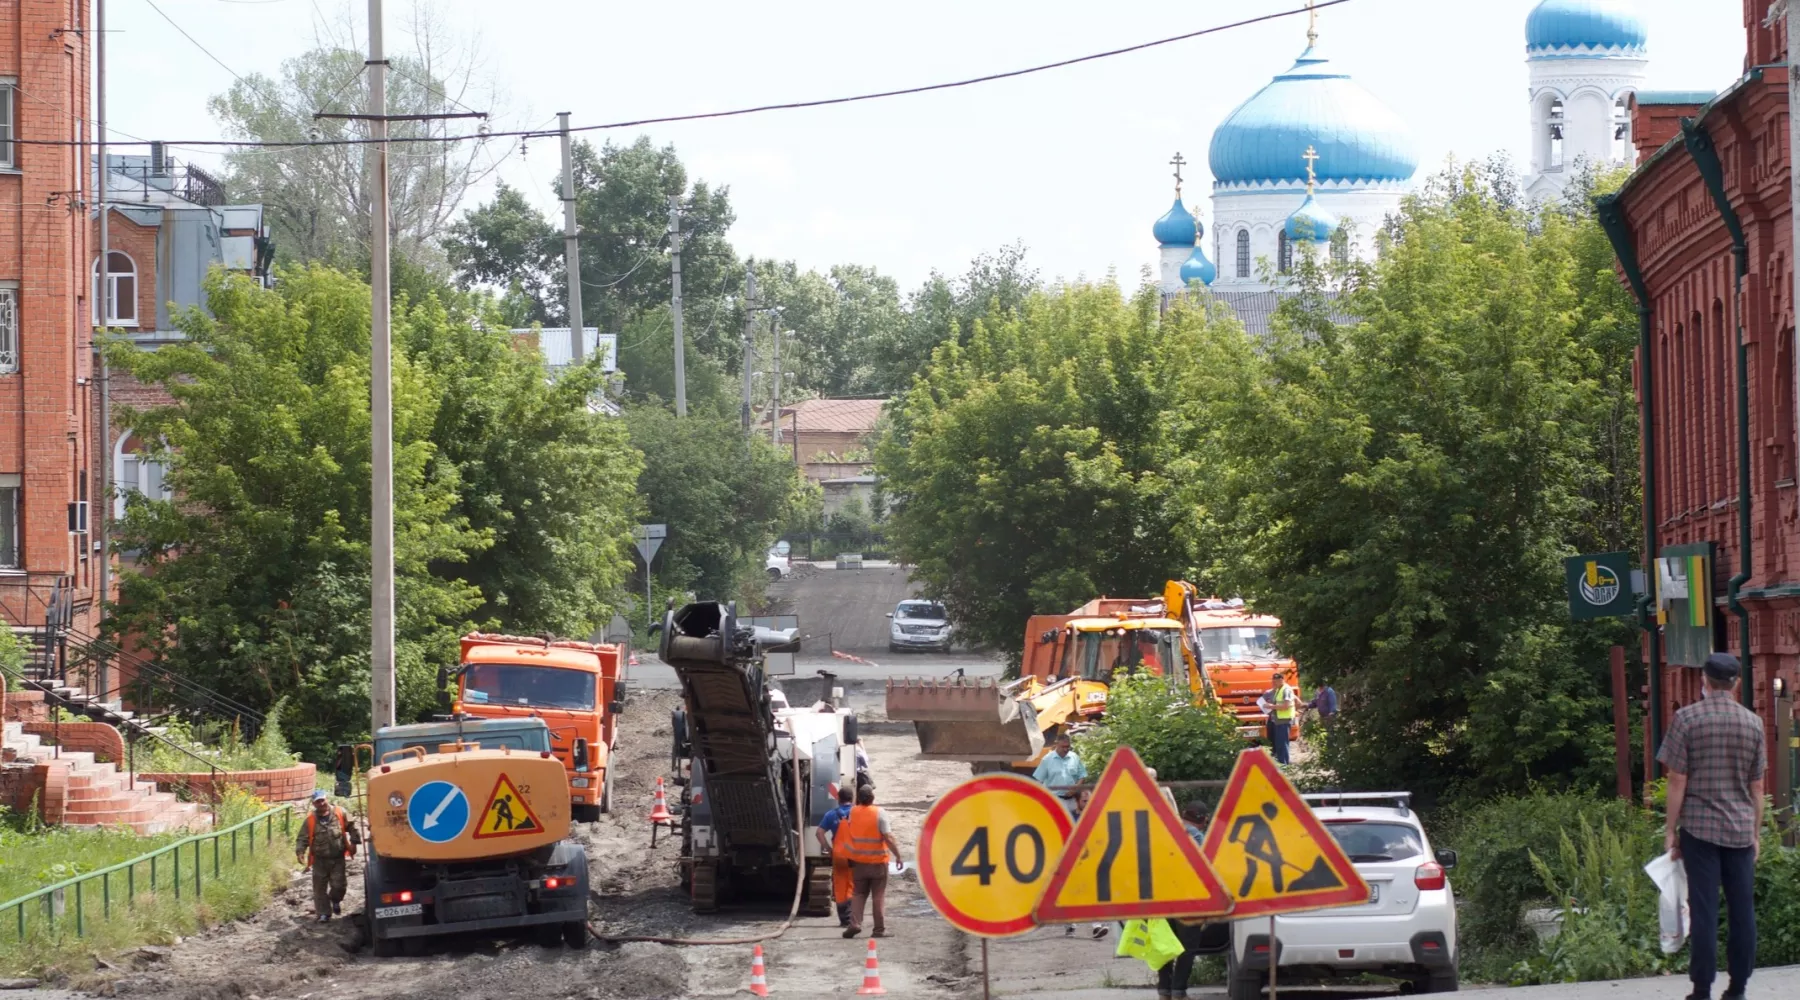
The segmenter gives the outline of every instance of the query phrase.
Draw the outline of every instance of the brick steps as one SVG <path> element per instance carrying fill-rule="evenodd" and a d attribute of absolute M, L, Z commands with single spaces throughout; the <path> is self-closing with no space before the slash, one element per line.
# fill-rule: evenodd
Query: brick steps
<path fill-rule="evenodd" d="M 116 763 L 96 761 L 93 752 L 65 750 L 59 754 L 55 748 L 43 745 L 43 737 L 25 732 L 22 723 L 6 722 L 0 740 L 8 759 L 56 766 L 66 772 L 67 788 L 62 821 L 65 826 L 94 828 L 125 827 L 142 836 L 178 830 L 203 831 L 211 826 L 210 814 L 200 804 L 180 801 L 174 793 L 120 770 Z"/>

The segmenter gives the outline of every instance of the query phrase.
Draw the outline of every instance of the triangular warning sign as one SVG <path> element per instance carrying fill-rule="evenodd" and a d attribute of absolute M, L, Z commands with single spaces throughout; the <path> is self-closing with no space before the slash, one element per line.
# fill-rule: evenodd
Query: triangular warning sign
<path fill-rule="evenodd" d="M 531 807 L 504 772 L 499 777 L 483 811 L 473 836 L 477 839 L 536 834 L 543 832 L 543 825 Z"/>
<path fill-rule="evenodd" d="M 1203 853 L 1236 901 L 1233 918 L 1269 915 L 1363 903 L 1369 899 L 1369 888 L 1334 837 L 1325 828 L 1278 767 L 1262 749 L 1242 750 L 1207 832 Z"/>
<path fill-rule="evenodd" d="M 1123 746 L 1114 753 L 1045 887 L 1034 914 L 1040 923 L 1156 917 L 1195 917 L 1221 915 L 1231 910 L 1231 899 L 1136 753 Z"/>

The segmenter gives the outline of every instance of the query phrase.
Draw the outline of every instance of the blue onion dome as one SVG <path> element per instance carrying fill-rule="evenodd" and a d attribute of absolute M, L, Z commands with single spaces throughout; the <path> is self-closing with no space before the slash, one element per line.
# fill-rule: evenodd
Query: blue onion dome
<path fill-rule="evenodd" d="M 1290 241 L 1302 241 L 1322 244 L 1328 242 L 1340 224 L 1338 217 L 1317 203 L 1313 195 L 1309 193 L 1299 208 L 1286 219 L 1285 230 Z"/>
<path fill-rule="evenodd" d="M 1320 182 L 1376 183 L 1408 181 L 1419 165 L 1410 130 L 1399 116 L 1346 74 L 1335 72 L 1315 45 L 1305 51 L 1291 69 L 1279 75 L 1232 112 L 1214 132 L 1209 149 L 1210 166 L 1218 187 L 1304 181 L 1302 151 L 1314 146 L 1325 169 L 1317 175 Z"/>
<path fill-rule="evenodd" d="M 1169 211 L 1156 221 L 1153 227 L 1153 235 L 1163 247 L 1193 246 L 1199 237 L 1197 223 L 1178 197 Z"/>
<path fill-rule="evenodd" d="M 1526 21 L 1527 51 L 1533 55 L 1574 52 L 1578 54 L 1608 56 L 1642 56 L 1647 50 L 1647 33 L 1644 23 L 1634 10 L 1634 5 L 1623 0 L 1542 0 L 1529 14 Z"/>
<path fill-rule="evenodd" d="M 1184 288 L 1196 280 L 1209 287 L 1217 275 L 1217 268 L 1205 255 L 1200 245 L 1197 243 L 1192 253 L 1183 263 L 1179 271 L 1179 278 Z"/>

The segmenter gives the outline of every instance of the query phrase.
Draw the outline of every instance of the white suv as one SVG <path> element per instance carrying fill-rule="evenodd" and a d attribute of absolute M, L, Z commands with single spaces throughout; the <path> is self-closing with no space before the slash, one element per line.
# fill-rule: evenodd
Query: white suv
<path fill-rule="evenodd" d="M 1455 851 L 1433 851 L 1406 793 L 1324 793 L 1303 796 L 1371 888 L 1368 903 L 1275 917 L 1278 978 L 1316 979 L 1369 973 L 1403 979 L 1418 992 L 1450 992 L 1458 989 L 1455 905 L 1446 872 L 1456 865 Z M 1267 982 L 1270 946 L 1267 916 L 1234 921 L 1227 959 L 1229 1000 L 1256 1000 Z"/>

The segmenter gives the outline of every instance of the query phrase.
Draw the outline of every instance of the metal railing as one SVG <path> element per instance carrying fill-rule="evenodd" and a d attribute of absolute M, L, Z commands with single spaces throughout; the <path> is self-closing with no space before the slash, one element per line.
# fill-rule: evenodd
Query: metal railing
<path fill-rule="evenodd" d="M 175 900 L 181 899 L 189 876 L 183 873 L 183 855 L 190 855 L 191 891 L 196 902 L 203 898 L 205 866 L 202 846 L 210 841 L 213 880 L 221 879 L 226 860 L 223 842 L 229 840 L 229 864 L 238 863 L 241 846 L 246 857 L 255 858 L 257 836 L 262 836 L 265 851 L 273 850 L 273 832 L 278 815 L 284 837 L 291 833 L 294 809 L 280 805 L 228 828 L 188 837 L 116 865 L 47 886 L 0 904 L 0 928 L 12 923 L 18 943 L 26 940 L 30 913 L 37 910 L 44 923 L 44 933 L 56 940 L 71 921 L 78 939 L 87 933 L 89 885 L 97 880 L 101 920 L 111 919 L 114 909 L 115 882 L 123 882 L 125 910 L 135 907 L 139 893 L 155 893 L 159 887 L 172 889 Z M 140 884 L 139 871 L 145 872 L 144 884 Z"/>

